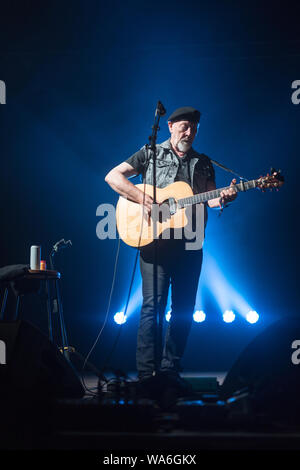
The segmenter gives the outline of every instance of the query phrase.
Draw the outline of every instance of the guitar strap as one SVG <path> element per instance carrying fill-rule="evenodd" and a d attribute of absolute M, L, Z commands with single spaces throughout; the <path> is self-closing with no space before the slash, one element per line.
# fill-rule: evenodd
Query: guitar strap
<path fill-rule="evenodd" d="M 244 181 L 247 180 L 248 182 L 248 180 L 229 168 L 212 159 L 210 159 L 213 164 L 228 172 L 229 172 L 240 178 L 240 180 Z M 223 209 L 229 207 L 227 206 L 222 205 L 218 215 L 220 217 L 223 211 Z"/>
<path fill-rule="evenodd" d="M 210 159 L 212 163 L 224 170 L 233 174 L 238 177 L 242 180 L 247 180 L 247 178 L 245 178 L 240 175 L 234 171 L 229 168 L 228 168 L 225 166 L 212 159 Z"/>

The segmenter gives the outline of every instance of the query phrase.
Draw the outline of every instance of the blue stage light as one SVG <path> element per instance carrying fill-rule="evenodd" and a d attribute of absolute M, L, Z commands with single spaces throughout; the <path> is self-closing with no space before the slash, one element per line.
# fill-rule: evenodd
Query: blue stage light
<path fill-rule="evenodd" d="M 233 322 L 235 319 L 235 315 L 233 311 L 231 310 L 226 310 L 223 314 L 223 318 L 224 322 L 229 323 Z"/>
<path fill-rule="evenodd" d="M 233 308 L 235 313 L 240 315 L 245 318 L 247 313 L 252 309 L 251 303 L 249 303 L 242 293 L 236 290 L 236 283 L 230 283 L 231 275 L 225 275 L 224 269 L 221 269 L 220 264 L 216 261 L 215 257 L 213 258 L 208 254 L 206 254 L 206 268 L 202 279 L 213 295 L 218 305 L 221 312 L 224 312 Z"/>
<path fill-rule="evenodd" d="M 124 312 L 117 312 L 114 316 L 114 321 L 118 324 L 124 324 L 126 322 L 127 318 L 124 314 Z"/>
<path fill-rule="evenodd" d="M 206 315 L 202 310 L 200 311 L 198 310 L 194 312 L 193 317 L 194 321 L 198 323 L 201 322 L 205 321 Z"/>
<path fill-rule="evenodd" d="M 255 311 L 252 310 L 248 312 L 246 316 L 247 321 L 252 324 L 256 323 L 258 321 L 259 317 L 258 313 Z"/>
<path fill-rule="evenodd" d="M 167 322 L 169 322 L 171 317 L 171 310 L 170 310 L 166 313 L 165 317 Z"/>

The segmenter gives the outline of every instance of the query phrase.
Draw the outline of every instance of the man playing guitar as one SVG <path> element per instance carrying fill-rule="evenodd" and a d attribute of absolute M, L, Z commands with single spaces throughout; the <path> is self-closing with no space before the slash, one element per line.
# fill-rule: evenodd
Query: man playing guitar
<path fill-rule="evenodd" d="M 187 388 L 185 382 L 180 376 L 180 361 L 184 352 L 190 329 L 202 262 L 202 246 L 196 250 L 186 249 L 186 239 L 178 239 L 172 232 L 170 238 L 159 237 L 157 244 L 157 297 L 159 313 L 163 315 L 166 307 L 170 282 L 172 290 L 172 311 L 164 343 L 159 373 L 177 389 L 179 395 L 184 395 Z M 201 112 L 191 107 L 183 107 L 174 111 L 168 119 L 168 125 L 171 136 L 168 140 L 156 146 L 157 156 L 156 164 L 157 180 L 157 188 L 164 188 L 176 182 L 183 182 L 188 184 L 195 194 L 216 190 L 214 169 L 208 157 L 195 151 L 191 146 L 197 134 Z M 153 275 L 154 251 L 152 243 L 140 247 L 140 266 L 143 284 L 143 301 L 138 332 L 136 356 L 138 375 L 141 386 L 146 390 L 150 390 L 157 374 L 155 367 L 155 339 L 156 313 L 154 309 Z M 141 174 L 145 184 L 152 184 L 153 162 L 151 151 L 145 147 L 111 170 L 106 176 L 105 181 L 125 199 L 144 207 L 144 225 L 150 221 L 153 200 L 151 194 L 134 185 L 127 179 L 131 176 Z M 204 203 L 204 226 L 207 220 L 207 205 L 211 208 L 221 208 L 236 198 L 237 194 L 235 188 L 236 180 L 232 180 L 231 185 L 220 192 L 219 196 Z"/>

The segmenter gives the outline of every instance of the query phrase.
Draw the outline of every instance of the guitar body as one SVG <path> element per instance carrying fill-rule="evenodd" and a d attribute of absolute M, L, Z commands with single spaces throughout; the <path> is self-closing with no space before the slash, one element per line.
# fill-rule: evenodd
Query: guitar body
<path fill-rule="evenodd" d="M 152 243 L 154 239 L 159 237 L 168 238 L 169 229 L 181 229 L 187 225 L 188 221 L 186 213 L 186 207 L 194 204 L 205 203 L 210 200 L 220 197 L 223 191 L 230 187 L 221 188 L 194 195 L 192 189 L 187 183 L 181 182 L 175 182 L 164 188 L 157 188 L 156 194 L 157 206 L 152 208 L 151 217 L 147 218 L 143 215 L 143 206 L 120 196 L 116 209 L 116 218 L 118 231 L 121 239 L 127 244 L 133 247 L 142 247 Z M 271 168 L 271 174 L 256 180 L 246 181 L 233 185 L 236 192 L 257 188 L 264 190 L 275 188 L 278 190 L 284 183 L 284 179 L 280 173 L 281 172 Z M 153 197 L 153 185 L 148 185 L 140 184 L 136 186 L 143 192 Z"/>
<path fill-rule="evenodd" d="M 143 207 L 140 205 L 120 196 L 116 209 L 116 214 L 117 228 L 121 239 L 130 246 L 135 247 L 142 247 L 152 243 L 155 237 L 155 231 L 152 217 L 147 220 L 143 214 Z M 193 192 L 191 188 L 187 183 L 181 182 L 176 182 L 164 188 L 157 188 L 156 193 L 157 204 L 162 204 L 171 198 L 176 200 L 193 196 Z M 180 208 L 172 215 L 161 221 L 157 221 L 157 237 L 169 229 L 179 229 L 184 227 L 188 221 L 185 212 L 186 208 Z M 145 188 L 145 193 L 153 197 L 153 185 L 138 184 L 137 186 L 143 193 Z"/>

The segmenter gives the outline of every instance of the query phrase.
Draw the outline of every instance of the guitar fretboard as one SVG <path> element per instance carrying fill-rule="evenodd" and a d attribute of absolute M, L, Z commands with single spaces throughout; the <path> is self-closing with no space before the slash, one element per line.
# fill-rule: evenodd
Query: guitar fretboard
<path fill-rule="evenodd" d="M 189 197 L 183 198 L 178 200 L 177 203 L 180 208 L 186 207 L 194 204 L 207 202 L 208 201 L 219 197 L 222 191 L 230 188 L 230 186 L 226 186 L 228 187 L 220 188 L 206 192 L 197 194 Z M 234 187 L 237 192 L 247 191 L 247 190 L 257 188 L 257 180 L 250 180 L 252 181 L 243 182 L 236 184 Z"/>

